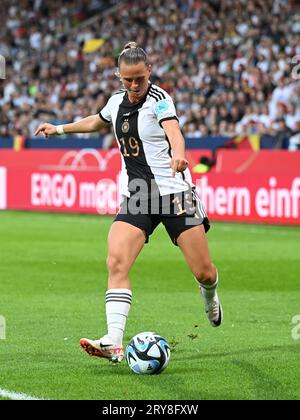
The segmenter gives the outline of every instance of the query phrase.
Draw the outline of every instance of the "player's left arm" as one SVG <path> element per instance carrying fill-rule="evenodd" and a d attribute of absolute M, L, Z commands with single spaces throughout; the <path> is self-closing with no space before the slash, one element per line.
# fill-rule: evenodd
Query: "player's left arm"
<path fill-rule="evenodd" d="M 172 156 L 170 166 L 173 172 L 173 178 L 177 172 L 182 172 L 186 170 L 188 166 L 188 162 L 185 156 L 185 141 L 181 132 L 177 119 L 169 119 L 171 120 L 166 120 L 161 123 L 161 125 L 165 132 L 168 138 L 171 145 L 172 151 Z"/>

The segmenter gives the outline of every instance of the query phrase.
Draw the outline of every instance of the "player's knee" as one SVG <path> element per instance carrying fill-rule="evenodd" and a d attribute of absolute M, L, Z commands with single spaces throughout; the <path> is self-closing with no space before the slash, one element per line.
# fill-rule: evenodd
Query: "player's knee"
<path fill-rule="evenodd" d="M 199 268 L 194 274 L 198 282 L 205 285 L 205 284 L 209 285 L 213 284 L 216 280 L 216 270 L 213 264 L 207 264 L 200 267 Z"/>
<path fill-rule="evenodd" d="M 109 255 L 107 258 L 107 266 L 108 272 L 112 275 L 121 274 L 119 273 L 124 273 L 128 270 L 127 269 L 126 263 L 123 257 L 118 255 Z"/>

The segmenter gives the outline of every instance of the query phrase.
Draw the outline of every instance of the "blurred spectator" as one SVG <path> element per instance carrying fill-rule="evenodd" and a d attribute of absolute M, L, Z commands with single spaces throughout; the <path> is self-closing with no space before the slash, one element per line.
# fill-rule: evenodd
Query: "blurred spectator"
<path fill-rule="evenodd" d="M 295 151 L 300 150 L 300 126 L 299 124 L 298 130 L 298 134 L 295 135 L 290 138 L 289 143 L 288 149 L 291 151 Z"/>
<path fill-rule="evenodd" d="M 207 173 L 215 164 L 215 160 L 214 158 L 210 158 L 206 156 L 202 156 L 199 160 L 199 163 L 192 168 L 192 172 L 195 173 Z"/>
<path fill-rule="evenodd" d="M 153 67 L 152 81 L 159 84 L 173 96 L 177 107 L 180 124 L 186 136 L 198 138 L 208 135 L 219 135 L 231 137 L 245 133 L 273 134 L 279 137 L 275 147 L 283 147 L 286 138 L 299 133 L 300 83 L 291 77 L 293 57 L 300 54 L 300 13 L 299 2 L 295 0 L 171 0 L 167 2 L 160 0 L 121 1 L 113 0 L 57 0 L 53 2 L 42 0 L 2 0 L 2 8 L 8 12 L 0 15 L 0 53 L 7 58 L 7 75 L 1 100 L 0 135 L 15 136 L 23 126 L 23 136 L 31 136 L 39 123 L 46 120 L 55 123 L 65 123 L 99 111 L 112 92 L 119 89 L 120 83 L 115 75 L 117 55 L 126 41 L 134 40 L 146 49 Z M 92 39 L 103 39 L 103 45 L 94 52 L 84 53 L 85 42 Z M 108 6 L 116 6 L 118 11 L 107 15 L 99 13 Z M 111 140 L 109 135 L 106 139 L 108 148 Z M 98 15 L 97 19 L 87 20 Z"/>

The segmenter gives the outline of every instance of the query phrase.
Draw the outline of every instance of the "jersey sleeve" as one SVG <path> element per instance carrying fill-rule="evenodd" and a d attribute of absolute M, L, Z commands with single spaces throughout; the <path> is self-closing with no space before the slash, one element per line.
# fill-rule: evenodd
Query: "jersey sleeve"
<path fill-rule="evenodd" d="M 169 96 L 168 96 L 164 99 L 162 99 L 158 101 L 154 104 L 153 110 L 159 124 L 161 126 L 162 122 L 167 120 L 171 120 L 174 119 L 178 121 L 178 119 L 174 103 L 171 97 Z"/>
<path fill-rule="evenodd" d="M 99 113 L 99 117 L 105 122 L 109 124 L 113 123 L 112 122 L 112 120 L 110 108 L 110 102 L 109 100 L 102 110 Z"/>

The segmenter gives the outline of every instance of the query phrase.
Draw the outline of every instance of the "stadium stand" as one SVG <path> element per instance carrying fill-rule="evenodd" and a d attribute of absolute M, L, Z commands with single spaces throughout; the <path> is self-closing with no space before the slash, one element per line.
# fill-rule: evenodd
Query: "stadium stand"
<path fill-rule="evenodd" d="M 27 145 L 34 145 L 34 141 L 30 140 L 39 122 L 66 123 L 96 112 L 103 106 L 111 93 L 119 88 L 119 81 L 115 76 L 117 56 L 126 40 L 135 40 L 146 50 L 153 65 L 153 81 L 168 91 L 174 98 L 182 128 L 189 147 L 207 148 L 237 137 L 236 146 L 242 144 L 241 138 L 246 138 L 250 147 L 287 148 L 294 150 L 299 147 L 300 117 L 300 76 L 298 66 L 300 59 L 300 9 L 298 0 L 221 0 L 172 0 L 165 2 L 160 0 L 120 1 L 83 0 L 79 1 L 58 0 L 54 2 L 42 0 L 2 0 L 2 7 L 8 11 L 0 16 L 0 52 L 7 60 L 7 77 L 2 87 L 0 125 L 0 136 L 15 139 L 17 135 L 27 139 Z M 99 134 L 109 141 L 110 132 L 104 131 Z M 1 138 L 0 145 L 9 144 Z"/>

